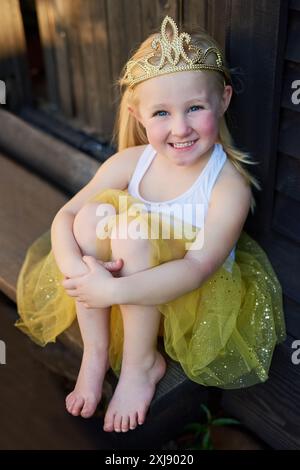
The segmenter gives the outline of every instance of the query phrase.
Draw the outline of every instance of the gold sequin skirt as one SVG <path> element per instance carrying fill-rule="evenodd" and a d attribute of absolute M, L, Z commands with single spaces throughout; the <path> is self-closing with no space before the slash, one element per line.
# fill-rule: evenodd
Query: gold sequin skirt
<path fill-rule="evenodd" d="M 199 384 L 224 388 L 241 388 L 264 382 L 267 378 L 275 345 L 285 339 L 285 325 L 283 312 L 281 287 L 264 250 L 243 230 L 237 244 L 235 258 L 230 268 L 224 264 L 200 287 L 172 301 L 157 306 L 162 315 L 162 331 L 166 353 L 173 359 L 179 362 L 188 377 Z M 44 346 L 49 342 L 55 341 L 56 337 L 71 325 L 76 316 L 74 299 L 68 296 L 61 284 L 63 277 L 56 264 L 51 247 L 50 230 L 35 241 L 29 248 L 18 278 L 17 289 L 17 304 L 20 318 L 15 325 L 40 345 Z M 171 228 L 171 239 L 159 238 L 150 240 L 152 251 L 151 267 L 174 259 L 182 258 L 186 252 L 186 238 L 175 238 Z M 113 369 L 118 373 L 121 366 L 123 338 L 123 329 L 121 312 L 118 304 L 111 307 L 111 329 L 110 360 Z M 130 196 L 126 191 L 106 190 L 93 197 L 89 201 L 112 204 L 120 217 L 119 195 L 126 197 L 127 210 L 135 203 L 139 201 Z M 144 220 L 148 220 L 146 214 L 139 214 Z"/>

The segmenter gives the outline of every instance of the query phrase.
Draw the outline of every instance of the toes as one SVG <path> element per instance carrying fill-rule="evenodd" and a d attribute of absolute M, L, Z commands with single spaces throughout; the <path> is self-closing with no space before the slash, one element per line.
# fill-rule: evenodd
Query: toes
<path fill-rule="evenodd" d="M 130 420 L 129 416 L 125 416 L 125 418 L 123 415 L 121 423 L 121 428 L 122 432 L 127 432 L 129 430 L 129 426 Z"/>
<path fill-rule="evenodd" d="M 75 400 L 75 396 L 74 396 L 73 392 L 69 394 L 66 398 L 65 402 L 67 410 L 70 411 L 73 405 Z"/>
<path fill-rule="evenodd" d="M 90 399 L 86 399 L 83 407 L 81 412 L 81 416 L 84 418 L 86 418 L 91 417 L 94 413 L 97 405 L 95 401 Z"/>
<path fill-rule="evenodd" d="M 103 429 L 107 432 L 111 432 L 114 431 L 114 414 L 109 413 L 109 411 L 108 410 L 105 416 Z"/>
<path fill-rule="evenodd" d="M 77 397 L 74 402 L 71 408 L 70 409 L 70 413 L 74 416 L 79 416 L 81 410 L 84 404 L 84 399 L 81 397 Z"/>
<path fill-rule="evenodd" d="M 143 424 L 146 418 L 146 411 L 145 409 L 143 410 L 139 410 L 137 414 L 138 414 L 138 424 L 141 425 Z"/>
<path fill-rule="evenodd" d="M 137 414 L 136 412 L 134 413 L 130 416 L 130 422 L 129 426 L 131 430 L 134 430 L 137 426 Z"/>
<path fill-rule="evenodd" d="M 113 425 L 115 433 L 116 432 L 121 432 L 121 425 L 122 419 L 122 415 L 115 415 L 114 421 L 114 425 Z"/>

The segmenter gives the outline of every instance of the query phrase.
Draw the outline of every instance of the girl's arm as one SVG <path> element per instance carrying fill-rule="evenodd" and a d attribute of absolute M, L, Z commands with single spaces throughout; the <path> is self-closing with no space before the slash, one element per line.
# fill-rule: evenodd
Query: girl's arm
<path fill-rule="evenodd" d="M 171 261 L 155 267 L 126 277 L 116 278 L 111 280 L 116 304 L 158 305 L 172 300 L 199 287 L 223 264 L 238 240 L 250 208 L 251 190 L 241 175 L 240 179 L 237 175 L 229 175 L 219 181 L 213 191 L 209 208 L 205 221 L 203 243 L 201 243 L 202 237 L 200 232 L 183 259 Z"/>
<path fill-rule="evenodd" d="M 143 149 L 140 146 L 127 149 L 117 153 L 104 162 L 89 183 L 82 189 L 59 210 L 52 223 L 51 230 L 51 236 L 52 248 L 55 259 L 60 270 L 67 278 L 76 275 L 80 275 L 88 271 L 82 259 L 82 254 L 73 234 L 73 224 L 75 216 L 78 212 L 91 197 L 105 189 L 125 189 L 128 185 L 132 170 L 135 166 L 137 158 Z"/>

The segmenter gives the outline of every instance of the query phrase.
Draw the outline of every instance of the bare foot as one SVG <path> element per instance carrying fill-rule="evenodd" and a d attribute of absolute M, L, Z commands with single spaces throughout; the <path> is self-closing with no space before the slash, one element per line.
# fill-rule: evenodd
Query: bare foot
<path fill-rule="evenodd" d="M 126 432 L 130 429 L 134 429 L 139 424 L 143 424 L 149 407 L 155 391 L 155 386 L 165 373 L 166 365 L 164 358 L 156 351 L 154 357 L 153 355 L 146 361 L 138 365 L 122 365 L 120 378 L 114 394 L 107 410 L 104 421 L 104 430 L 108 432 Z"/>
<path fill-rule="evenodd" d="M 66 408 L 72 415 L 76 416 L 80 415 L 85 418 L 92 417 L 101 398 L 104 378 L 109 366 L 108 361 L 108 355 L 107 350 L 101 351 L 88 351 L 84 351 L 80 369 L 75 388 L 66 398 Z"/>

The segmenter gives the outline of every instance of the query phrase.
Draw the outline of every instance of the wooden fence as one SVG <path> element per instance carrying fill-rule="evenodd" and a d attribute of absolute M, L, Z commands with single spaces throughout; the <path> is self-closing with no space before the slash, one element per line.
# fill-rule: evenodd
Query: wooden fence
<path fill-rule="evenodd" d="M 77 119 L 81 126 L 89 126 L 103 139 L 110 139 L 119 95 L 115 85 L 119 75 L 130 54 L 151 32 L 155 31 L 165 15 L 169 14 L 179 23 L 184 22 L 188 26 L 196 25 L 208 29 L 224 46 L 225 42 L 225 27 L 224 16 L 228 2 L 224 0 L 167 0 L 35 0 L 35 5 L 38 22 L 38 32 L 42 47 L 46 79 L 46 99 L 42 106 L 55 110 L 70 119 Z M 18 57 L 17 49 L 21 51 L 23 60 L 26 56 L 26 44 L 21 14 L 17 0 L 1 0 L 0 35 L 2 46 L 0 60 L 0 75 L 6 77 L 13 74 L 20 83 L 21 91 L 17 101 L 20 106 L 30 100 L 29 92 L 22 88 L 24 79 L 29 87 L 30 77 L 27 69 L 12 66 Z M 11 70 L 4 72 L 2 62 L 6 54 L 12 57 Z M 5 38 L 9 35 L 11 39 L 7 46 Z"/>

